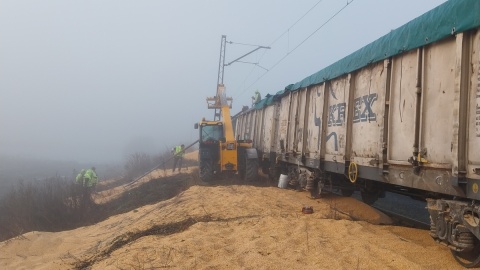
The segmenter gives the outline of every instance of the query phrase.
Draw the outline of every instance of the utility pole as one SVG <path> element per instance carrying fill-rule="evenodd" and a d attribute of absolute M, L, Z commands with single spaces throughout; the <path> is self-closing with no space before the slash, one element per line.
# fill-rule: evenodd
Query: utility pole
<path fill-rule="evenodd" d="M 226 35 L 222 35 L 221 38 L 220 56 L 217 83 L 217 89 L 215 99 L 216 97 L 215 102 L 213 107 L 215 110 L 214 117 L 214 121 L 219 121 L 221 117 L 221 107 L 222 103 L 220 99 L 222 98 L 222 95 L 225 95 L 224 88 L 219 86 L 223 86 L 224 72 L 225 63 L 226 41 Z M 229 106 L 231 109 L 232 98 L 230 97 L 231 98 L 227 98 L 226 102 L 229 102 Z M 207 101 L 208 103 L 208 99 L 207 97 Z"/>
<path fill-rule="evenodd" d="M 217 85 L 222 84 L 223 84 L 224 72 L 225 62 L 226 44 L 226 35 L 222 35 L 221 39 L 220 56 L 219 67 L 218 74 Z"/>
<path fill-rule="evenodd" d="M 221 115 L 221 109 L 222 105 L 227 104 L 231 109 L 232 103 L 232 97 L 226 97 L 225 89 L 223 81 L 224 81 L 224 67 L 232 64 L 236 62 L 240 62 L 239 60 L 247 56 L 260 49 L 270 49 L 270 47 L 262 46 L 258 46 L 254 49 L 249 52 L 226 64 L 225 65 L 226 40 L 226 35 L 222 35 L 221 38 L 219 65 L 217 83 L 217 88 L 216 97 L 207 97 L 208 109 L 215 109 L 214 117 L 214 121 L 220 121 Z"/>

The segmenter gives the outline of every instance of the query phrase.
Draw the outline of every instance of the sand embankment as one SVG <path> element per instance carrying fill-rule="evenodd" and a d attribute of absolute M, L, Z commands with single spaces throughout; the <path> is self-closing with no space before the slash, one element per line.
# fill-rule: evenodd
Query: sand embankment
<path fill-rule="evenodd" d="M 454 260 L 447 249 L 435 243 L 424 230 L 376 224 L 389 222 L 388 218 L 369 207 L 353 199 L 329 196 L 321 199 L 309 199 L 306 193 L 272 187 L 257 187 L 242 185 L 227 185 L 223 186 L 194 186 L 173 198 L 159 203 L 144 206 L 127 213 L 114 216 L 95 225 L 57 233 L 34 232 L 0 243 L 0 269 L 65 269 L 90 267 L 94 269 L 155 269 L 159 268 L 180 269 L 461 269 Z M 302 214 L 301 210 L 304 205 L 313 206 L 314 214 Z"/>

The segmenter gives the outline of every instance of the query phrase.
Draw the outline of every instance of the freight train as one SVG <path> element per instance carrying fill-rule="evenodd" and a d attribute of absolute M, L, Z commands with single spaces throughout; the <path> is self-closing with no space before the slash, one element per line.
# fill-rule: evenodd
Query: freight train
<path fill-rule="evenodd" d="M 348 197 L 357 189 L 365 203 L 372 204 L 387 191 L 400 193 L 426 200 L 431 219 L 430 235 L 438 242 L 449 246 L 455 259 L 466 268 L 480 265 L 480 28 L 480 0 L 450 0 L 327 67 L 284 89 L 266 97 L 251 108 L 243 111 L 234 117 L 237 140 L 251 140 L 258 153 L 259 165 L 263 172 L 277 179 L 280 173 L 288 175 L 290 183 L 311 191 L 312 195 L 317 195 L 326 190 L 337 190 Z"/>

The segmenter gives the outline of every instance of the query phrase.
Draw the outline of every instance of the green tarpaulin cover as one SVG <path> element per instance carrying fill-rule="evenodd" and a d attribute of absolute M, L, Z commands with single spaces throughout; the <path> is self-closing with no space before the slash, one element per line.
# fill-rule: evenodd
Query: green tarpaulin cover
<path fill-rule="evenodd" d="M 371 63 L 377 62 L 407 51 L 436 42 L 452 35 L 476 28 L 480 26 L 480 0 L 450 0 L 402 26 L 340 60 L 294 84 L 290 84 L 283 90 L 278 92 L 272 96 L 268 95 L 260 102 L 256 104 L 255 108 L 258 109 L 269 105 L 276 100 L 276 96 L 280 96 L 299 89 L 324 82 L 342 75 L 347 74 L 366 66 Z"/>

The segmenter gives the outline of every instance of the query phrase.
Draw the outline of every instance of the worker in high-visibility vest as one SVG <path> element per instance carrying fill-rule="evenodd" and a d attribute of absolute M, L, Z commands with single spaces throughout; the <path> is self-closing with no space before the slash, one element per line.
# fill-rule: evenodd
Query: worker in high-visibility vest
<path fill-rule="evenodd" d="M 97 185 L 98 180 L 97 173 L 96 175 L 95 167 L 91 167 L 93 168 L 86 170 L 83 179 L 83 183 L 84 187 L 92 188 Z"/>
<path fill-rule="evenodd" d="M 260 102 L 261 98 L 261 95 L 259 91 L 257 90 L 256 89 L 254 96 L 252 96 L 252 101 L 253 105 L 258 104 L 256 103 Z"/>
<path fill-rule="evenodd" d="M 84 169 L 82 169 L 78 174 L 76 177 L 76 183 L 78 184 L 82 184 L 83 187 L 83 178 L 86 170 Z"/>
<path fill-rule="evenodd" d="M 179 172 L 181 171 L 183 159 L 185 153 L 184 151 L 185 147 L 184 144 L 179 145 L 181 146 L 175 146 L 172 150 L 172 154 L 174 154 L 174 159 L 173 172 L 175 172 L 178 163 L 178 165 Z"/>
<path fill-rule="evenodd" d="M 91 194 L 98 181 L 98 177 L 95 170 L 95 167 L 86 170 L 84 169 L 83 168 L 80 172 L 76 177 L 76 181 L 77 183 L 82 185 L 83 188 L 82 193 L 82 198 L 85 204 L 86 203 L 91 203 L 92 201 Z"/>

